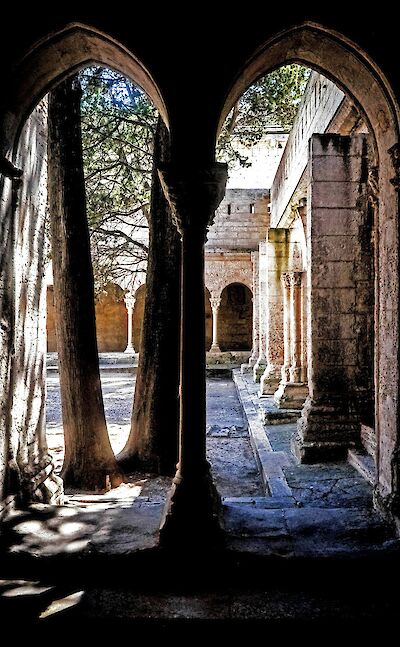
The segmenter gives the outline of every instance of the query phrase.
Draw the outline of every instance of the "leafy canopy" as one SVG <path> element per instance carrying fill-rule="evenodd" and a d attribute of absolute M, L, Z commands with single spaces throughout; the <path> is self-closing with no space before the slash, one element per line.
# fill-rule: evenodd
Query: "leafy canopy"
<path fill-rule="evenodd" d="M 250 148 L 259 142 L 265 133 L 269 131 L 273 126 L 277 126 L 285 130 L 289 131 L 292 126 L 310 73 L 309 69 L 298 65 L 292 64 L 280 68 L 262 77 L 246 90 L 232 109 L 224 123 L 217 145 L 217 155 L 220 160 L 232 165 L 236 162 L 245 167 L 252 165 L 242 153 L 243 147 Z"/>
<path fill-rule="evenodd" d="M 153 145 L 158 113 L 146 95 L 120 74 L 107 68 L 95 66 L 87 69 L 79 74 L 82 90 L 81 115 L 88 219 L 90 230 L 96 292 L 101 293 L 109 283 L 127 283 L 134 272 L 144 267 L 147 256 L 147 219 L 149 214 Z M 239 163 L 243 166 L 251 166 L 243 152 L 243 147 L 252 148 L 273 125 L 288 129 L 292 126 L 309 73 L 307 69 L 297 65 L 287 65 L 261 78 L 244 93 L 227 117 L 218 141 L 217 158 L 230 164 Z"/>

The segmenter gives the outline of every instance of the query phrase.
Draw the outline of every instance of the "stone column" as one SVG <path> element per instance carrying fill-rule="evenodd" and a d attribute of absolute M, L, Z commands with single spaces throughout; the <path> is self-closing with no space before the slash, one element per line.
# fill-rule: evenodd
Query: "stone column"
<path fill-rule="evenodd" d="M 370 245 L 365 246 L 368 214 L 366 202 L 368 172 L 368 138 L 364 134 L 351 137 L 333 134 L 313 135 L 310 141 L 310 154 L 308 171 L 307 224 L 307 338 L 309 395 L 305 403 L 292 444 L 293 451 L 304 462 L 316 462 L 346 457 L 348 449 L 360 443 L 360 425 L 370 382 L 369 347 L 371 343 L 370 322 L 373 315 L 373 286 L 371 278 Z"/>
<path fill-rule="evenodd" d="M 291 283 L 290 306 L 290 324 L 291 328 L 290 332 L 291 342 L 291 364 L 289 373 L 291 383 L 300 383 L 302 380 L 302 351 L 301 347 L 302 341 L 302 327 L 301 323 L 302 313 L 302 272 L 292 272 L 290 276 Z"/>
<path fill-rule="evenodd" d="M 218 313 L 220 305 L 221 299 L 220 295 L 216 297 L 215 293 L 211 293 L 210 302 L 212 310 L 212 344 L 210 352 L 219 353 L 221 352 L 218 342 Z"/>
<path fill-rule="evenodd" d="M 128 327 L 127 346 L 124 352 L 127 354 L 134 354 L 135 350 L 133 346 L 133 310 L 135 303 L 135 297 L 132 293 L 128 292 L 124 297 L 124 299 L 127 311 L 128 323 Z"/>
<path fill-rule="evenodd" d="M 257 360 L 253 368 L 253 376 L 255 382 L 259 382 L 261 377 L 265 370 L 267 364 L 266 351 L 266 346 L 267 308 L 267 267 L 266 244 L 264 241 L 259 243 L 259 283 L 258 297 L 259 305 L 259 352 Z"/>
<path fill-rule="evenodd" d="M 281 372 L 284 360 L 283 327 L 283 292 L 281 282 L 282 272 L 286 270 L 289 256 L 288 229 L 270 228 L 268 232 L 266 244 L 267 250 L 267 303 L 266 352 L 267 366 L 260 380 L 260 396 L 274 394 L 281 379 Z"/>
<path fill-rule="evenodd" d="M 291 348 L 291 337 L 290 312 L 291 276 L 289 272 L 284 272 L 282 275 L 283 305 L 283 310 L 284 354 L 284 362 L 281 371 L 281 381 L 285 383 L 290 381 Z"/>
<path fill-rule="evenodd" d="M 308 392 L 307 386 L 302 380 L 303 369 L 302 362 L 302 272 L 284 272 L 282 278 L 284 297 L 284 364 L 282 368 L 282 378 L 278 388 L 274 395 L 274 399 L 279 408 L 301 409 Z"/>
<path fill-rule="evenodd" d="M 206 412 L 205 371 L 204 246 L 207 229 L 212 222 L 215 210 L 223 198 L 227 179 L 227 164 L 215 163 L 206 168 L 177 167 L 171 164 L 158 170 L 163 189 L 170 204 L 173 220 L 182 237 L 181 323 L 179 458 L 177 469 L 160 528 L 160 539 L 163 545 L 184 549 L 197 544 L 203 547 L 219 544 L 222 538 L 222 528 L 220 518 L 220 499 L 211 476 L 209 464 L 206 459 L 206 436 L 205 432 Z"/>
<path fill-rule="evenodd" d="M 253 309 L 252 348 L 252 352 L 248 362 L 241 365 L 241 371 L 243 374 L 248 373 L 252 373 L 252 370 L 258 358 L 259 352 L 259 280 L 258 276 L 259 270 L 259 261 L 258 252 L 251 252 L 253 275 L 252 283 L 253 293 L 252 301 Z"/>

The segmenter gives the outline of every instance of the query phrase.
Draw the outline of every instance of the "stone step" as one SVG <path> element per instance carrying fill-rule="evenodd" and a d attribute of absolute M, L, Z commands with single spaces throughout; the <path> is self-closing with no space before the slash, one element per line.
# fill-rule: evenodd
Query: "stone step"
<path fill-rule="evenodd" d="M 375 461 L 373 457 L 368 454 L 365 450 L 361 449 L 348 449 L 348 461 L 352 467 L 354 467 L 363 477 L 366 481 L 372 485 L 376 484 L 375 483 L 376 477 L 376 470 Z"/>

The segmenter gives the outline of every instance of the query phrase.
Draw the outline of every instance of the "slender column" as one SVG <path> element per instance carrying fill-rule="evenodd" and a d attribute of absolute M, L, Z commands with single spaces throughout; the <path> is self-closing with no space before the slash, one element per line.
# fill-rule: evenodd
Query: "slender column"
<path fill-rule="evenodd" d="M 212 345 L 210 351 L 217 353 L 221 352 L 218 342 L 218 313 L 221 301 L 221 297 L 216 295 L 212 292 L 210 299 L 211 306 L 212 310 Z"/>
<path fill-rule="evenodd" d="M 127 311 L 128 323 L 128 333 L 127 346 L 124 352 L 127 354 L 134 354 L 135 350 L 133 344 L 133 310 L 135 303 L 135 297 L 132 293 L 128 292 L 124 297 L 124 299 Z"/>
<path fill-rule="evenodd" d="M 281 280 L 282 272 L 286 271 L 289 257 L 288 229 L 269 228 L 266 241 L 267 259 L 266 311 L 267 315 L 266 332 L 266 353 L 267 365 L 260 381 L 259 396 L 264 396 L 274 394 L 281 380 L 281 372 L 284 360 L 283 325 L 283 293 Z"/>
<path fill-rule="evenodd" d="M 207 228 L 212 222 L 215 210 L 223 198 L 227 177 L 227 168 L 225 164 L 215 163 L 204 169 L 179 168 L 169 165 L 158 171 L 165 194 L 170 204 L 173 219 L 182 237 L 181 331 L 180 368 L 180 414 L 179 437 L 179 462 L 160 528 L 160 539 L 163 545 L 183 549 L 196 543 L 203 547 L 219 544 L 222 538 L 222 528 L 220 520 L 220 499 L 212 479 L 206 456 L 205 418 L 206 414 L 205 390 L 204 265 L 204 245 Z"/>
<path fill-rule="evenodd" d="M 301 294 L 302 278 L 302 272 L 286 272 L 282 274 L 284 313 L 284 364 L 282 368 L 282 378 L 278 388 L 274 395 L 274 399 L 279 408 L 301 409 L 303 405 L 308 392 L 307 385 L 301 381 L 302 373 L 301 347 L 302 343 L 302 326 L 301 322 L 302 312 L 302 298 Z"/>
<path fill-rule="evenodd" d="M 258 358 L 253 370 L 254 381 L 258 383 L 267 365 L 266 354 L 266 337 L 267 315 L 267 266 L 266 243 L 263 241 L 259 243 L 259 306 L 259 353 Z"/>
<path fill-rule="evenodd" d="M 259 261 L 258 252 L 252 252 L 251 254 L 253 274 L 252 281 L 253 295 L 252 299 L 253 309 L 252 338 L 252 352 L 248 362 L 241 365 L 241 371 L 243 374 L 248 373 L 252 373 L 252 370 L 257 361 L 259 354 L 259 280 L 258 276 L 259 270 Z"/>
<path fill-rule="evenodd" d="M 291 348 L 291 337 L 290 314 L 290 303 L 291 281 L 290 272 L 284 272 L 281 277 L 283 293 L 283 306 L 284 310 L 283 314 L 284 328 L 284 363 L 281 370 L 281 378 L 282 382 L 286 383 L 290 381 Z"/>
<path fill-rule="evenodd" d="M 290 382 L 295 383 L 300 383 L 302 379 L 302 351 L 301 347 L 302 341 L 302 328 L 301 324 L 302 306 L 301 288 L 302 288 L 302 272 L 292 272 L 290 278 L 291 283 L 290 306 L 290 322 L 291 330 L 290 334 L 291 340 L 291 364 L 289 373 L 290 375 Z"/>

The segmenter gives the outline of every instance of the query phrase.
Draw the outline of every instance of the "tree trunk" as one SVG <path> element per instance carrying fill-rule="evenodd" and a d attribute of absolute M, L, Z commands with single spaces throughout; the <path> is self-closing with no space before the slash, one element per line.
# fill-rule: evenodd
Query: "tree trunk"
<path fill-rule="evenodd" d="M 49 175 L 48 188 L 52 249 L 54 292 L 57 327 L 57 340 L 65 450 L 65 456 L 62 473 L 65 487 L 94 491 L 104 490 L 122 483 L 122 477 L 111 448 L 106 425 L 100 379 L 96 335 L 93 274 L 90 251 L 89 231 L 87 222 L 80 119 L 80 106 L 81 90 L 77 79 L 69 78 L 56 87 L 50 94 L 48 124 L 48 161 Z"/>
<path fill-rule="evenodd" d="M 169 206 L 164 196 L 156 170 L 159 164 L 168 161 L 169 149 L 169 134 L 163 122 L 159 119 L 156 133 L 154 154 L 151 205 L 149 220 L 149 252 L 146 282 L 146 295 L 140 353 L 130 433 L 127 443 L 117 458 L 119 464 L 125 469 L 141 468 L 167 475 L 175 473 L 178 450 L 178 414 L 179 372 L 180 316 L 180 260 L 181 248 L 180 237 L 171 219 Z"/>

